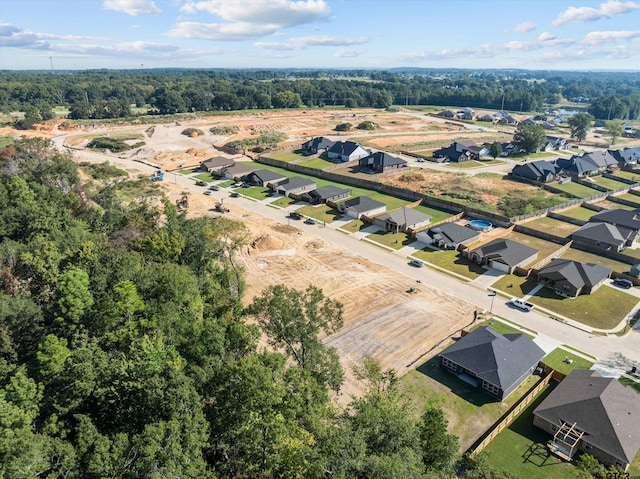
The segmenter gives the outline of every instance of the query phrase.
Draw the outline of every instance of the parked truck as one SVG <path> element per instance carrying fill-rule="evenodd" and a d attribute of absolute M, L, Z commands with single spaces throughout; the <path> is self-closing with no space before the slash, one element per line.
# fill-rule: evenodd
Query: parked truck
<path fill-rule="evenodd" d="M 514 298 L 509 301 L 509 303 L 518 308 L 524 311 L 530 311 L 534 308 L 534 304 L 531 303 L 519 298 Z"/>
<path fill-rule="evenodd" d="M 163 181 L 164 179 L 164 174 L 162 170 L 159 169 L 155 171 L 151 177 L 151 180 L 154 182 L 159 181 Z"/>

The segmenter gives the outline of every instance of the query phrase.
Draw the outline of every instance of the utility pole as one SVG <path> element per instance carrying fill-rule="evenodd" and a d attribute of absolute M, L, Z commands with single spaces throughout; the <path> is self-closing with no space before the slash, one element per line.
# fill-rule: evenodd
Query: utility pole
<path fill-rule="evenodd" d="M 496 290 L 492 290 L 494 291 L 490 294 L 488 295 L 491 297 L 490 314 L 491 315 L 492 315 L 492 311 L 494 300 L 497 294 L 497 292 Z"/>

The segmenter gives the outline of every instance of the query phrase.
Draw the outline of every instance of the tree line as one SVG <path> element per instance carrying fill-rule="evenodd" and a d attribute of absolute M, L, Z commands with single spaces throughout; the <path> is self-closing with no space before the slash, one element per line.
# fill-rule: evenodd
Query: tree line
<path fill-rule="evenodd" d="M 369 358 L 354 372 L 365 386 L 365 393 L 342 408 L 332 399 L 344 380 L 336 352 L 321 342 L 318 335 L 332 333 L 343 324 L 343 307 L 314 286 L 299 290 L 280 285 L 268 287 L 247 306 L 243 306 L 244 273 L 235 256 L 244 247 L 248 236 L 243 223 L 226 218 L 188 218 L 162 196 L 158 185 L 130 177 L 108 163 L 80 166 L 92 181 L 81 182 L 76 162 L 52 149 L 48 140 L 31 138 L 0 151 L 0 478 L 138 478 L 142 477 L 225 478 L 392 478 L 509 477 L 491 470 L 484 459 L 459 456 L 457 438 L 447 432 L 447 420 L 440 409 L 430 406 L 416 414 L 400 391 L 396 375 Z M 271 349 L 257 347 L 263 333 Z"/>
<path fill-rule="evenodd" d="M 164 114 L 255 109 L 336 106 L 386 108 L 392 105 L 435 105 L 527 111 L 538 111 L 565 98 L 587 95 L 590 102 L 589 113 L 600 119 L 635 119 L 640 117 L 640 82 L 631 74 L 601 72 L 584 75 L 568 72 L 541 72 L 407 71 L 391 72 L 369 71 L 326 71 L 180 70 L 144 70 L 140 71 L 91 71 L 66 73 L 26 72 L 0 72 L 0 108 L 3 112 L 50 109 L 55 106 L 68 107 L 70 119 L 126 118 L 132 115 L 132 105 L 144 109 L 141 114 Z"/>

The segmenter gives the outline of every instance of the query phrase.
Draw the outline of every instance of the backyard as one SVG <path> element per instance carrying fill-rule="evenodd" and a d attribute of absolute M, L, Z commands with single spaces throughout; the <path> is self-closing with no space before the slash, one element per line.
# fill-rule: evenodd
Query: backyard
<path fill-rule="evenodd" d="M 629 201 L 635 204 L 637 204 L 637 207 L 640 208 L 640 196 L 632 194 L 632 193 L 627 192 L 621 194 L 615 195 L 615 197 L 621 199 Z M 621 205 L 619 206 L 623 206 L 625 205 Z"/>
<path fill-rule="evenodd" d="M 640 183 L 640 174 L 631 171 L 627 171 L 619 170 L 613 174 L 614 176 L 634 181 Z"/>
<path fill-rule="evenodd" d="M 329 161 L 318 157 L 314 158 L 300 162 L 299 165 L 322 170 L 326 168 L 331 166 L 335 166 L 335 163 Z"/>
<path fill-rule="evenodd" d="M 524 223 L 522 225 L 529 228 L 561 237 L 567 237 L 580 228 L 578 225 L 547 217 L 543 217 L 535 220 Z"/>
<path fill-rule="evenodd" d="M 601 176 L 597 176 L 593 177 L 590 177 L 585 181 L 602 186 L 610 190 L 614 190 L 620 188 L 626 187 L 629 185 L 623 182 Z"/>
<path fill-rule="evenodd" d="M 297 149 L 291 151 L 272 154 L 267 155 L 271 158 L 287 162 L 290 162 L 298 160 L 304 157 L 302 150 Z"/>
<path fill-rule="evenodd" d="M 589 263 L 598 264 L 617 272 L 624 273 L 628 273 L 632 265 L 594 254 L 573 248 L 570 248 L 560 256 L 564 259 L 568 259 L 585 263 Z"/>
<path fill-rule="evenodd" d="M 430 223 L 437 223 L 453 216 L 458 213 L 455 213 L 448 211 L 424 205 L 419 205 L 411 209 L 430 215 L 432 217 Z"/>
<path fill-rule="evenodd" d="M 575 197 L 580 198 L 585 198 L 593 196 L 602 193 L 597 190 L 577 183 L 571 182 L 562 184 L 556 183 L 552 183 L 551 186 L 557 189 Z"/>
<path fill-rule="evenodd" d="M 539 251 L 537 258 L 531 263 L 534 264 L 552 254 L 562 247 L 562 245 L 548 241 L 532 236 L 512 231 L 505 238 L 533 248 Z M 532 265 L 524 265 L 525 268 Z"/>
<path fill-rule="evenodd" d="M 632 210 L 640 207 L 640 197 L 635 201 L 638 201 L 639 203 L 637 207 L 630 206 L 608 200 L 603 200 L 593 203 L 598 206 L 608 209 L 617 209 Z M 616 195 L 617 197 L 620 195 Z"/>
<path fill-rule="evenodd" d="M 557 211 L 556 213 L 563 216 L 584 221 L 588 221 L 592 216 L 599 212 L 580 206 L 573 208 L 561 211 Z"/>

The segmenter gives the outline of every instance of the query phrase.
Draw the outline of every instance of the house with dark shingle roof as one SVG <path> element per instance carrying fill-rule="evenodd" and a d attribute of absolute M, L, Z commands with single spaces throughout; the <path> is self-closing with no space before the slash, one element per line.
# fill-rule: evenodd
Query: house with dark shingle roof
<path fill-rule="evenodd" d="M 250 185 L 255 186 L 261 186 L 266 187 L 270 185 L 273 185 L 287 178 L 282 174 L 270 170 L 260 169 L 255 171 L 245 176 L 244 181 Z"/>
<path fill-rule="evenodd" d="M 200 169 L 209 173 L 212 173 L 220 176 L 225 169 L 235 165 L 235 161 L 231 159 L 219 156 L 217 156 L 208 159 L 200 163 Z"/>
<path fill-rule="evenodd" d="M 598 213 L 590 218 L 589 222 L 603 222 L 617 227 L 621 234 L 626 238 L 627 246 L 631 246 L 638 238 L 638 234 L 640 231 L 640 210 L 612 209 L 614 210 L 605 210 Z"/>
<path fill-rule="evenodd" d="M 481 233 L 468 227 L 451 222 L 447 222 L 428 229 L 428 231 L 423 231 L 416 234 L 417 240 L 427 244 L 431 244 L 443 249 L 456 249 L 461 245 L 468 245 L 479 239 Z"/>
<path fill-rule="evenodd" d="M 538 161 L 529 162 L 517 165 L 512 169 L 511 174 L 512 176 L 545 183 L 553 180 L 559 171 L 556 163 L 543 160 L 536 160 Z"/>
<path fill-rule="evenodd" d="M 428 225 L 431 221 L 432 216 L 421 212 L 411 208 L 404 207 L 399 209 L 382 214 L 373 219 L 373 224 L 391 232 L 406 232 L 409 230 L 417 230 L 423 228 Z"/>
<path fill-rule="evenodd" d="M 539 270 L 537 274 L 537 280 L 543 285 L 551 289 L 558 295 L 568 297 L 574 298 L 581 294 L 591 294 L 610 277 L 612 270 L 598 265 L 589 263 L 585 264 L 575 261 L 557 258 L 550 261 L 550 263 Z"/>
<path fill-rule="evenodd" d="M 615 226 L 605 223 L 597 223 L 589 222 L 571 234 L 572 236 L 573 244 L 577 246 L 584 246 L 598 250 L 620 252 L 624 247 L 627 241 L 626 236 Z"/>
<path fill-rule="evenodd" d="M 315 190 L 317 185 L 312 179 L 296 176 L 295 176 L 283 180 L 271 185 L 271 187 L 275 192 L 286 196 L 295 195 L 299 195 L 308 191 Z"/>
<path fill-rule="evenodd" d="M 369 155 L 370 152 L 359 144 L 351 141 L 337 141 L 327 151 L 327 158 L 336 162 L 347 162 L 357 160 Z"/>
<path fill-rule="evenodd" d="M 545 355 L 544 351 L 529 338 L 523 334 L 508 334 L 502 335 L 494 331 L 489 327 L 479 327 L 450 346 L 439 354 L 441 365 L 444 369 L 455 374 L 461 379 L 501 401 L 511 393 L 532 373 Z"/>
<path fill-rule="evenodd" d="M 305 193 L 301 196 L 301 200 L 309 203 L 313 205 L 320 204 L 324 204 L 328 201 L 337 201 L 346 198 L 350 196 L 351 190 L 337 187 L 333 185 L 328 185 Z"/>
<path fill-rule="evenodd" d="M 251 173 L 258 169 L 254 163 L 248 162 L 238 162 L 230 167 L 225 168 L 221 173 L 225 178 L 229 179 L 233 179 L 237 181 L 242 179 Z"/>
<path fill-rule="evenodd" d="M 378 151 L 367 156 L 359 160 L 359 167 L 363 169 L 368 170 L 374 173 L 381 173 L 393 169 L 404 168 L 408 166 L 406 161 L 398 157 L 389 154 L 385 152 Z"/>
<path fill-rule="evenodd" d="M 301 147 L 306 155 L 312 154 L 316 154 L 320 152 L 324 152 L 333 146 L 335 142 L 325 137 L 316 137 L 302 144 Z"/>
<path fill-rule="evenodd" d="M 574 155 L 568 159 L 560 158 L 556 161 L 557 165 L 563 169 L 568 176 L 575 176 L 580 177 L 596 175 L 604 172 L 610 168 L 617 167 L 618 163 L 612 155 L 607 150 L 597 150 L 590 153 L 586 153 L 580 156 Z"/>
<path fill-rule="evenodd" d="M 386 212 L 386 204 L 383 203 L 364 196 L 359 196 L 338 204 L 338 208 L 339 212 L 358 219 L 362 216 L 372 216 Z"/>
<path fill-rule="evenodd" d="M 619 150 L 607 150 L 614 158 L 618 163 L 619 167 L 632 167 L 636 165 L 640 160 L 640 148 L 626 148 Z"/>
<path fill-rule="evenodd" d="M 481 145 L 477 145 L 473 140 L 467 140 L 465 141 L 461 141 L 453 142 L 450 146 L 436 150 L 432 153 L 434 158 L 459 162 L 478 159 L 480 156 L 488 154 L 488 149 Z"/>
<path fill-rule="evenodd" d="M 570 372 L 540 404 L 533 412 L 535 426 L 554 436 L 549 445 L 552 451 L 561 457 L 571 459 L 576 452 L 582 451 L 591 455 L 607 466 L 614 465 L 626 471 L 640 449 L 640 395 L 631 388 L 623 385 L 614 378 L 604 378 L 597 371 L 576 369 Z"/>
<path fill-rule="evenodd" d="M 469 260 L 481 265 L 485 265 L 511 274 L 516 267 L 522 267 L 534 261 L 538 255 L 538 250 L 514 241 L 502 238 L 498 238 L 487 243 L 471 251 L 468 256 Z"/>

